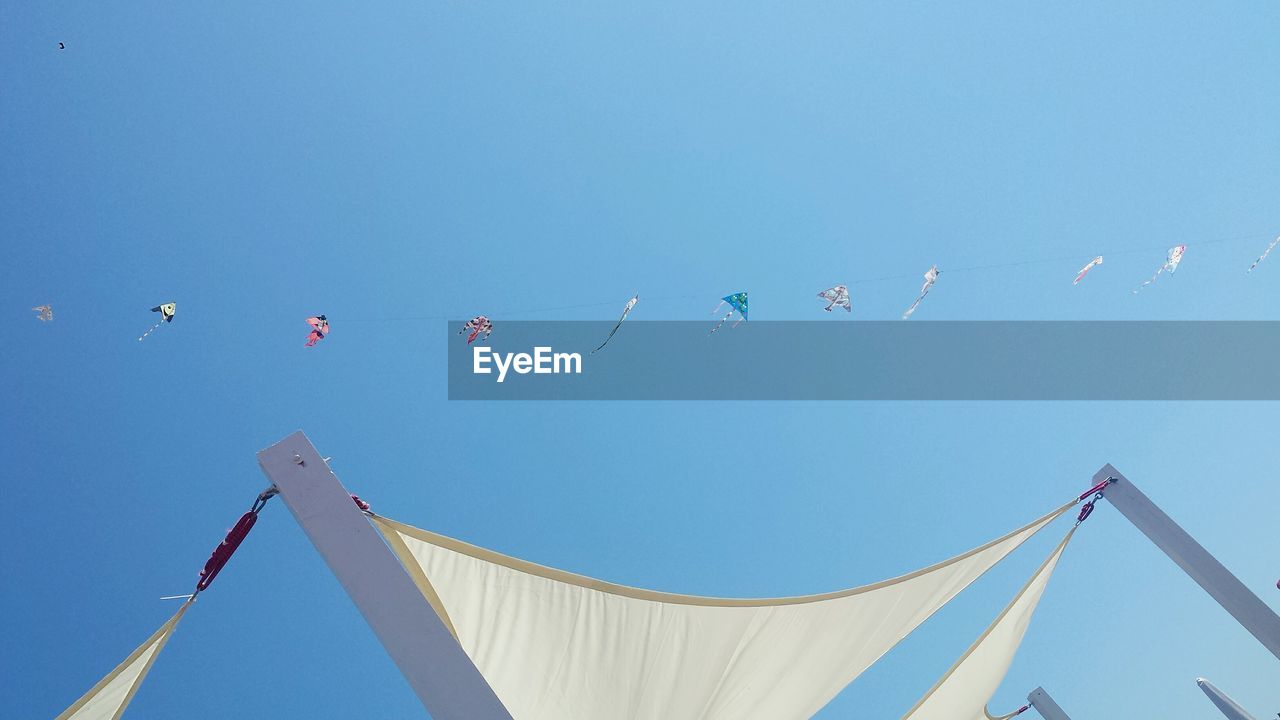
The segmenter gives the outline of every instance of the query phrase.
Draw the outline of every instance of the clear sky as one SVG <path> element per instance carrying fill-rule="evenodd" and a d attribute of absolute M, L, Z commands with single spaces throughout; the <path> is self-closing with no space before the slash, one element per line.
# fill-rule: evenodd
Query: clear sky
<path fill-rule="evenodd" d="M 1280 255 L 1247 277 L 1244 271 L 1279 229 L 1280 6 L 1273 3 L 1117 3 L 571 2 L 107 2 L 9 3 L 0 12 L 0 393 L 0 461 L 7 511 L 0 565 L 0 718 L 52 718 L 177 610 L 157 597 L 190 591 L 209 552 L 265 483 L 253 454 L 295 429 L 305 429 L 348 486 L 385 515 L 533 560 L 627 584 L 691 593 L 762 596 L 822 591 L 878 580 L 953 555 L 1015 527 L 1081 492 L 1102 463 L 1114 463 L 1276 607 L 1277 406 L 1269 403 L 448 403 L 442 316 L 611 320 L 637 290 L 636 319 L 701 319 L 725 293 L 749 290 L 754 320 L 826 318 L 815 292 L 842 281 L 853 289 L 853 321 L 897 318 L 934 262 L 944 274 L 915 319 L 1278 319 Z M 1006 713 L 1042 684 L 1076 717 L 1217 717 L 1193 680 L 1204 675 L 1260 717 L 1280 710 L 1276 661 L 1104 503 L 1066 553 L 993 710 Z M 234 560 L 181 625 L 125 717 L 423 717 L 416 699 L 284 507 L 273 501 Z M 997 568 L 837 698 L 818 718 L 899 718 L 980 632 L 1065 531 L 1063 521 Z M 1132 296 L 1177 242 L 1189 245 L 1179 272 Z M 304 350 L 305 316 L 326 312 L 334 331 L 319 347 Z M 157 303 L 177 301 L 178 318 L 139 344 Z M 1077 288 L 1069 280 L 1095 254 L 1108 258 Z M 40 324 L 28 307 L 49 303 L 57 319 Z"/>

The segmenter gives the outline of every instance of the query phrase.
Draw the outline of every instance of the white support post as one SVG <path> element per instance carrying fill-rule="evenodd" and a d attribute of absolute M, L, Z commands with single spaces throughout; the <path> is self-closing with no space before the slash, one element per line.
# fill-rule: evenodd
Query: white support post
<path fill-rule="evenodd" d="M 302 432 L 297 432 L 257 454 L 260 465 L 288 507 L 377 636 L 434 720 L 511 720 L 510 714 L 423 596 L 389 548 Z"/>
<path fill-rule="evenodd" d="M 1028 701 L 1045 720 L 1071 720 L 1070 718 L 1042 687 L 1038 687 L 1028 695 Z"/>
<path fill-rule="evenodd" d="M 1237 703 L 1211 683 L 1203 678 L 1197 678 L 1197 684 L 1209 698 L 1212 703 L 1230 720 L 1255 720 L 1255 718 L 1246 711 Z"/>
<path fill-rule="evenodd" d="M 1095 483 L 1110 477 L 1116 480 L 1105 489 L 1105 498 L 1196 582 L 1274 655 L 1280 660 L 1280 618 L 1237 578 L 1109 463 L 1094 476 Z"/>

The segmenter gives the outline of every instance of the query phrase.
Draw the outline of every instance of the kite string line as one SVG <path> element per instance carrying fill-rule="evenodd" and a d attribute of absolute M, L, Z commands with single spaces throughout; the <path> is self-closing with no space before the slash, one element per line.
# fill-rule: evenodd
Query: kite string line
<path fill-rule="evenodd" d="M 617 300 L 561 306 L 529 309 L 523 308 L 508 310 L 501 309 L 486 313 L 486 316 L 493 318 L 502 316 L 507 313 L 524 314 L 534 314 L 564 310 L 591 308 L 609 306 L 617 306 Z M 455 313 L 446 315 L 412 316 L 402 316 L 374 318 L 341 319 L 342 324 L 357 323 L 379 323 L 396 322 L 413 320 L 417 321 L 440 320 L 458 320 L 465 316 L 470 317 L 469 313 Z M 690 299 L 704 296 L 691 294 L 689 295 L 652 297 L 645 301 L 650 303 L 668 300 Z"/>
<path fill-rule="evenodd" d="M 982 271 L 1075 260 L 1080 256 L 1073 255 L 955 268 L 947 268 L 947 274 Z M 382 323 L 406 321 L 455 320 L 470 314 L 466 313 L 368 318 L 355 318 L 342 320 L 343 324 L 360 323 Z M 530 309 L 522 308 L 513 311 L 520 314 L 534 314 L 564 310 L 590 308 L 614 305 L 615 301 L 600 302 Z M 1272 237 L 1270 232 L 1234 236 L 1201 241 L 1192 241 L 1184 244 L 1199 246 Z M 917 273 L 850 280 L 849 285 L 854 285 L 919 277 Z M 1127 255 L 1147 252 L 1157 246 L 1102 252 L 1101 256 Z M 699 298 L 702 294 L 652 297 L 649 302 L 657 301 Z M 498 317 L 510 311 L 500 310 L 487 314 L 492 317 Z M 723 303 L 710 313 L 715 314 Z M 154 327 L 141 337 L 151 334 Z"/>
<path fill-rule="evenodd" d="M 948 274 L 982 271 L 1077 260 L 1081 257 L 1077 256 L 1064 256 L 973 266 L 945 269 Z M 1271 233 L 1254 233 L 1247 235 L 1243 235 L 1200 241 L 1189 241 L 1181 244 L 1192 246 L 1202 246 L 1272 237 Z M 852 280 L 849 284 L 853 285 L 919 277 L 917 273 Z M 1148 252 L 1158 249 L 1155 245 L 1147 247 L 1098 253 L 1096 255 L 1106 256 L 1129 255 Z"/>
<path fill-rule="evenodd" d="M 1075 260 L 1080 256 L 1074 255 L 954 268 L 948 268 L 946 272 L 950 274 L 991 270 Z M 346 319 L 342 323 L 380 323 L 406 321 L 454 320 L 469 314 L 467 313 Z M 564 310 L 590 308 L 614 305 L 615 301 L 600 302 L 530 309 L 520 308 L 513 312 L 522 314 L 534 314 Z M 1200 246 L 1273 237 L 1269 232 L 1219 238 L 1201 241 L 1192 241 L 1184 244 Z M 854 285 L 919 277 L 916 273 L 851 280 L 847 285 Z M 1144 253 L 1155 246 L 1099 253 L 1103 256 Z M 700 295 L 663 296 L 651 298 L 650 302 L 657 301 L 698 298 Z M 498 317 L 510 311 L 500 310 L 488 313 L 489 317 Z M 710 314 L 716 314 L 722 305 L 723 301 Z"/>

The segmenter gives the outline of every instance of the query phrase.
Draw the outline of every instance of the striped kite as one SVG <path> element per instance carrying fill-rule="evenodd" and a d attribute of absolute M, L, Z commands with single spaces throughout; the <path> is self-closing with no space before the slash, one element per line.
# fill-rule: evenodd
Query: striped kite
<path fill-rule="evenodd" d="M 843 285 L 838 285 L 821 292 L 816 295 L 830 303 L 823 309 L 829 312 L 835 307 L 843 307 L 847 312 L 851 312 L 851 302 L 847 286 Z"/>
<path fill-rule="evenodd" d="M 1097 256 L 1079 271 L 1073 282 L 1073 285 L 1078 285 L 1081 280 L 1089 273 L 1091 269 L 1103 263 L 1103 256 Z"/>
<path fill-rule="evenodd" d="M 168 323 L 172 321 L 176 313 L 176 303 L 171 302 L 159 305 L 151 309 L 152 312 L 157 312 L 161 314 L 161 319 L 141 336 L 137 339 L 141 341 L 150 334 L 163 323 Z"/>
<path fill-rule="evenodd" d="M 1135 295 L 1144 287 L 1153 283 L 1159 276 L 1163 272 L 1167 270 L 1172 275 L 1181 261 L 1185 252 L 1186 245 L 1179 245 L 1169 249 L 1166 262 L 1160 267 L 1152 277 L 1133 290 Z"/>
<path fill-rule="evenodd" d="M 306 322 L 310 325 L 312 329 L 308 336 L 305 347 L 312 347 L 326 336 L 330 331 L 329 324 L 325 315 L 322 314 L 307 318 Z"/>
<path fill-rule="evenodd" d="M 459 334 L 470 332 L 466 343 L 471 344 L 482 332 L 486 341 L 493 330 L 493 323 L 485 316 L 481 315 L 473 318 L 465 323 Z"/>
<path fill-rule="evenodd" d="M 635 294 L 626 304 L 618 321 L 604 341 L 589 354 L 593 354 L 605 347 L 627 317 L 630 311 L 634 308 L 638 301 L 638 294 Z"/>
<path fill-rule="evenodd" d="M 905 320 L 910 318 L 937 280 L 940 272 L 935 264 L 923 276 L 924 282 L 921 288 L 920 293 L 916 299 L 904 313 L 902 317 Z"/>
<path fill-rule="evenodd" d="M 715 333 L 733 315 L 735 311 L 740 313 L 741 318 L 730 327 L 735 327 L 743 321 L 748 320 L 748 293 L 744 291 L 723 297 L 721 301 L 711 313 L 716 314 L 727 303 L 731 306 L 729 311 L 711 331 L 711 333 Z"/>

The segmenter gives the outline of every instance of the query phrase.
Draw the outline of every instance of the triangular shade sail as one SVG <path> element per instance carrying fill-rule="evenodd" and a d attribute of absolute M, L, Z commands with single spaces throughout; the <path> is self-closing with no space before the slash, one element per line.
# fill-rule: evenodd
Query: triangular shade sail
<path fill-rule="evenodd" d="M 1007 720 L 1012 714 L 997 718 L 988 713 L 986 706 L 1002 682 L 1021 643 L 1038 603 L 1060 557 L 1074 532 L 1073 528 L 1012 601 L 978 639 L 925 696 L 904 716 L 903 720 Z"/>
<path fill-rule="evenodd" d="M 819 595 L 769 599 L 725 599 L 673 594 L 621 586 L 530 563 L 376 516 L 375 522 L 427 598 L 515 720 L 780 720 L 809 718 L 858 675 L 968 585 L 1065 510 L 1070 503 L 1002 537 L 952 559 L 897 578 L 862 587 Z"/>
<path fill-rule="evenodd" d="M 124 712 L 161 650 L 168 640 L 182 616 L 190 605 L 189 600 L 178 610 L 176 614 L 113 670 L 54 720 L 117 720 Z"/>

